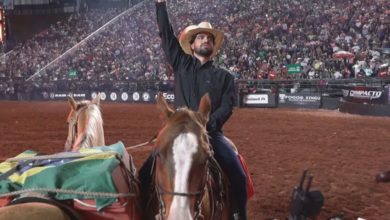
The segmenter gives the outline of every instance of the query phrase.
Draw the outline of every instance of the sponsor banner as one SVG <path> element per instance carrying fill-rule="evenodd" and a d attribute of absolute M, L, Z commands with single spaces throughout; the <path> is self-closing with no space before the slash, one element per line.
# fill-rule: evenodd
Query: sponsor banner
<path fill-rule="evenodd" d="M 147 91 L 149 92 L 136 91 L 138 92 L 133 92 L 130 96 L 131 99 L 129 101 L 137 103 L 150 103 L 155 102 L 155 94 L 156 93 Z"/>
<path fill-rule="evenodd" d="M 240 101 L 239 99 L 240 106 L 245 107 L 276 107 L 276 95 L 271 93 L 256 93 L 252 94 L 241 94 L 240 97 Z"/>
<path fill-rule="evenodd" d="M 116 102 L 118 98 L 118 96 L 116 92 L 111 92 L 110 95 L 110 101 Z"/>
<path fill-rule="evenodd" d="M 140 102 L 141 98 L 141 96 L 139 92 L 134 92 L 132 93 L 132 97 L 131 97 L 133 102 Z"/>
<path fill-rule="evenodd" d="M 343 95 L 343 99 L 348 102 L 360 103 L 371 104 L 387 104 L 388 102 L 388 93 L 389 91 L 381 87 L 369 87 L 359 86 L 357 87 L 347 87 L 343 89 L 342 90 Z"/>
<path fill-rule="evenodd" d="M 129 100 L 129 96 L 127 92 L 122 92 L 121 95 L 121 101 L 126 102 Z"/>
<path fill-rule="evenodd" d="M 88 99 L 89 97 L 87 93 L 88 92 L 82 92 L 68 93 L 62 92 L 64 93 L 58 92 L 49 92 L 51 93 L 46 92 L 42 92 L 42 95 L 43 99 L 48 100 L 67 100 L 71 95 L 74 99 L 79 100 Z"/>
<path fill-rule="evenodd" d="M 105 92 L 100 92 L 100 96 L 102 101 L 105 101 L 107 98 L 107 96 Z"/>
<path fill-rule="evenodd" d="M 172 101 L 173 103 L 175 99 L 175 95 L 172 93 L 168 92 L 164 92 L 163 95 L 163 96 L 167 101 L 172 103 Z M 157 95 L 156 93 L 155 98 L 156 100 Z"/>
<path fill-rule="evenodd" d="M 288 64 L 287 67 L 288 74 L 300 74 L 302 72 L 301 67 L 301 65 L 299 64 Z"/>
<path fill-rule="evenodd" d="M 278 103 L 280 107 L 299 107 L 306 108 L 304 107 L 311 108 L 319 108 L 321 104 L 321 95 L 316 93 L 306 94 L 308 93 L 295 93 L 291 94 L 287 93 L 280 93 L 279 96 Z"/>
<path fill-rule="evenodd" d="M 107 91 L 103 92 L 99 91 L 101 92 L 94 92 L 91 95 L 92 99 L 96 97 L 98 93 L 100 93 L 101 99 L 101 100 L 105 101 L 116 102 L 126 102 L 143 103 L 147 102 L 147 103 L 151 102 L 155 102 L 154 95 L 155 97 L 155 93 L 151 92 L 144 92 L 140 91 L 132 92 L 125 92 Z M 171 97 L 168 94 L 167 97 Z"/>
<path fill-rule="evenodd" d="M 260 104 L 267 104 L 269 103 L 268 99 L 268 95 L 266 94 L 246 94 L 248 95 L 244 95 L 243 102 L 243 103 L 247 105 Z"/>
<path fill-rule="evenodd" d="M 142 101 L 145 102 L 149 102 L 151 99 L 150 93 L 148 92 L 143 92 L 142 95 Z"/>

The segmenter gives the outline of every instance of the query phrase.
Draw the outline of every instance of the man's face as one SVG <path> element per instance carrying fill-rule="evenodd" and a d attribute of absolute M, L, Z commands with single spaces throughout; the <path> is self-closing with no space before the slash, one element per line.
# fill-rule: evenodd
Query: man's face
<path fill-rule="evenodd" d="M 191 45 L 191 49 L 195 52 L 194 53 L 204 57 L 208 57 L 212 55 L 213 51 L 214 43 L 214 36 L 211 34 L 206 32 L 202 32 L 197 34 L 194 41 Z"/>

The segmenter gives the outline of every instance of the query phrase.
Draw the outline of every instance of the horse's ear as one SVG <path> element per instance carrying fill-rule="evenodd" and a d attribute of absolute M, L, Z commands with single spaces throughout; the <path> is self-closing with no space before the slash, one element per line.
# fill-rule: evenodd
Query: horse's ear
<path fill-rule="evenodd" d="M 99 92 L 94 99 L 92 101 L 93 104 L 100 105 L 101 94 Z"/>
<path fill-rule="evenodd" d="M 68 98 L 68 102 L 71 108 L 71 109 L 76 110 L 77 110 L 77 106 L 76 102 L 72 96 L 69 96 Z"/>
<path fill-rule="evenodd" d="M 210 112 L 211 110 L 211 101 L 210 97 L 208 93 L 206 93 L 206 94 L 202 96 L 199 106 L 199 108 L 198 112 L 208 121 Z"/>
<path fill-rule="evenodd" d="M 170 108 L 163 95 L 161 92 L 158 92 L 156 100 L 157 102 L 157 108 L 160 112 L 162 117 L 165 119 L 169 118 L 173 113 L 174 111 Z"/>

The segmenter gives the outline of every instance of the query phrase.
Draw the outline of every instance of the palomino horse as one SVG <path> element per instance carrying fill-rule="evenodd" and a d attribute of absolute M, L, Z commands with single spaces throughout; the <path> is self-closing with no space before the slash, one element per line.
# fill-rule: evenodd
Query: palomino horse
<path fill-rule="evenodd" d="M 166 101 L 160 93 L 157 98 L 157 108 L 161 111 L 161 116 L 164 122 L 164 126 L 158 134 L 156 142 L 157 155 L 155 163 L 155 185 L 157 209 L 155 218 L 163 220 L 184 220 L 201 219 L 205 220 L 222 219 L 229 219 L 229 200 L 227 196 L 225 183 L 222 179 L 222 173 L 220 168 L 212 155 L 212 150 L 210 149 L 206 126 L 209 116 L 211 108 L 210 99 L 208 95 L 203 96 L 200 102 L 199 109 L 197 112 L 192 111 L 187 108 L 183 108 L 173 111 L 168 105 Z"/>
<path fill-rule="evenodd" d="M 136 219 L 132 205 L 134 202 L 126 199 L 118 199 L 116 203 L 105 209 L 104 212 L 97 212 L 90 200 L 70 200 L 63 202 L 47 198 L 38 193 L 26 193 L 13 200 L 0 200 L 0 220 L 12 220 L 16 219 L 21 220 L 63 220 L 94 219 L 114 219 L 112 218 L 124 220 Z M 71 96 L 68 101 L 71 109 L 67 119 L 69 127 L 68 137 L 65 146 L 65 151 L 76 151 L 82 148 L 88 148 L 105 145 L 102 116 L 99 109 L 100 99 L 100 94 L 91 101 L 87 100 L 76 102 Z M 134 181 L 135 171 L 133 163 L 131 158 L 127 158 L 127 163 L 123 157 L 124 164 L 129 165 L 118 166 L 112 173 L 115 185 L 119 193 L 126 193 L 136 191 L 135 186 L 136 182 Z"/>
<path fill-rule="evenodd" d="M 98 146 L 104 146 L 105 144 L 102 116 L 100 110 L 100 94 L 98 94 L 92 101 L 86 100 L 76 102 L 71 96 L 68 101 L 71 109 L 67 119 L 68 127 L 68 135 L 67 140 L 65 144 L 65 152 L 70 150 L 75 151 L 81 148 L 88 148 Z"/>

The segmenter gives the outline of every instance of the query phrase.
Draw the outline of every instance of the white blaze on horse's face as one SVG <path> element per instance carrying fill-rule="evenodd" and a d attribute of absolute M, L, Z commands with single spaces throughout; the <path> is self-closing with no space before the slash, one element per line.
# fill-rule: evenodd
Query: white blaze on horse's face
<path fill-rule="evenodd" d="M 172 150 L 173 152 L 173 156 L 175 172 L 174 187 L 174 192 L 188 193 L 188 180 L 190 172 L 191 167 L 193 162 L 193 155 L 197 153 L 199 144 L 196 135 L 192 133 L 183 133 L 176 137 L 174 141 Z M 190 202 L 189 197 L 185 196 L 174 196 L 170 209 L 169 213 L 168 220 L 182 220 L 184 219 L 189 220 L 193 219 L 191 215 L 190 206 Z"/>

